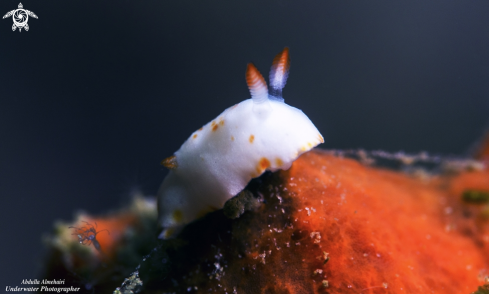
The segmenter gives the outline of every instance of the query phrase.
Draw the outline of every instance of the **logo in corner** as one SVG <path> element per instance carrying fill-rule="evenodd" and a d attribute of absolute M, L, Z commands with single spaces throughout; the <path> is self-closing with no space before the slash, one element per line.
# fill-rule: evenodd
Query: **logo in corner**
<path fill-rule="evenodd" d="M 14 31 L 18 28 L 20 33 L 22 28 L 24 28 L 27 32 L 29 29 L 29 27 L 27 23 L 28 21 L 29 16 L 38 19 L 38 16 L 31 11 L 24 9 L 22 3 L 19 3 L 18 8 L 9 12 L 3 16 L 3 19 L 12 16 L 13 22 L 12 30 Z"/>

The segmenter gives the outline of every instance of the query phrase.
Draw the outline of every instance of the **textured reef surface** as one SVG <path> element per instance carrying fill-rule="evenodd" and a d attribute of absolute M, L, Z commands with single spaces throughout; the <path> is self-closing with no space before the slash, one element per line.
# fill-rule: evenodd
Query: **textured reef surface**
<path fill-rule="evenodd" d="M 289 170 L 266 174 L 250 183 L 244 192 L 228 202 L 224 209 L 212 213 L 188 225 L 176 238 L 146 245 L 133 240 L 152 240 L 156 235 L 156 227 L 138 225 L 154 221 L 154 206 L 118 214 L 125 226 L 132 228 L 131 235 L 108 224 L 102 228 L 111 231 L 110 235 L 101 233 L 101 249 L 109 248 L 105 254 L 91 248 L 91 274 L 79 280 L 93 288 L 107 290 L 117 282 L 118 287 L 114 293 L 377 293 L 471 293 L 480 287 L 476 293 L 489 293 L 487 286 L 489 271 L 489 184 L 488 153 L 485 146 L 479 149 L 475 160 L 439 161 L 436 174 L 417 167 L 414 162 L 425 157 L 395 157 L 402 163 L 403 171 L 371 166 L 372 160 L 366 153 L 357 152 L 360 161 L 345 157 L 344 153 L 314 150 L 301 156 Z M 67 272 L 66 260 L 77 251 L 67 245 L 63 251 L 59 247 L 52 247 L 51 266 L 45 276 L 59 279 L 63 274 L 84 276 L 80 273 L 80 266 L 72 262 Z M 79 242 L 75 235 L 71 239 L 74 244 Z M 143 248 L 147 255 L 141 258 Z M 126 280 L 119 278 L 125 274 Z"/>

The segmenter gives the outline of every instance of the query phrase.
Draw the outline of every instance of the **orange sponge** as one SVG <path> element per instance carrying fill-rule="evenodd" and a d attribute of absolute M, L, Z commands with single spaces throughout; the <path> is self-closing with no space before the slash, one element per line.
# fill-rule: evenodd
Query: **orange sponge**
<path fill-rule="evenodd" d="M 259 191 L 265 202 L 256 212 L 248 212 L 234 220 L 225 219 L 216 213 L 196 223 L 189 225 L 176 242 L 184 245 L 168 250 L 164 258 L 167 265 L 159 279 L 164 281 L 155 287 L 160 291 L 177 291 L 187 290 L 193 293 L 340 293 L 470 293 L 482 285 L 489 266 L 489 231 L 483 205 L 464 202 L 462 196 L 465 190 L 489 191 L 489 170 L 483 170 L 419 179 L 402 173 L 365 166 L 354 160 L 339 157 L 320 151 L 312 151 L 301 156 L 288 171 L 278 173 L 263 181 Z M 143 266 L 141 277 L 145 275 Z"/>

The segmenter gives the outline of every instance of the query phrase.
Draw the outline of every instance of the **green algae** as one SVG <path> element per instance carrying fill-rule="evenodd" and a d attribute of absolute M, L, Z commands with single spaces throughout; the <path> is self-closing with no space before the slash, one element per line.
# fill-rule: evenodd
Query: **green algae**
<path fill-rule="evenodd" d="M 481 204 L 488 203 L 489 201 L 489 191 L 471 190 L 467 190 L 463 192 L 462 196 L 462 200 L 467 203 L 472 204 Z"/>
<path fill-rule="evenodd" d="M 482 285 L 484 286 L 479 286 L 477 291 L 470 293 L 473 294 L 489 294 L 489 285 Z"/>

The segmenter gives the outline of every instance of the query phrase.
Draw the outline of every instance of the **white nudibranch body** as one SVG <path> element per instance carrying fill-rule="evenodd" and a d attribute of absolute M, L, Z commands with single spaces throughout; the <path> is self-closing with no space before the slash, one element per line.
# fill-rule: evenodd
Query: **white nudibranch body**
<path fill-rule="evenodd" d="M 246 77 L 252 98 L 241 102 L 227 109 L 216 118 L 192 134 L 175 154 L 161 163 L 170 169 L 158 192 L 158 220 L 162 230 L 159 238 L 168 238 L 174 236 L 187 224 L 212 211 L 222 208 L 225 202 L 242 191 L 251 179 L 260 176 L 265 170 L 276 171 L 280 169 L 287 170 L 298 156 L 323 142 L 323 138 L 315 126 L 302 111 L 284 103 L 281 94 L 287 78 L 290 65 L 287 47 L 274 60 L 270 75 L 271 95 L 269 95 L 265 81 L 254 65 L 250 63 L 247 68 Z"/>

